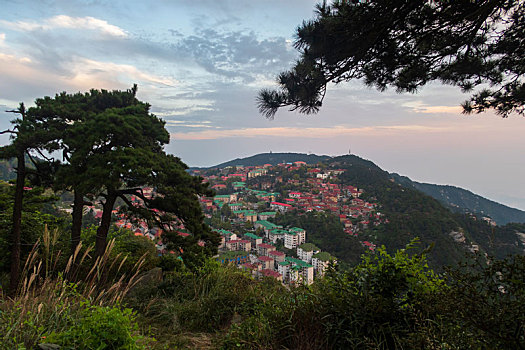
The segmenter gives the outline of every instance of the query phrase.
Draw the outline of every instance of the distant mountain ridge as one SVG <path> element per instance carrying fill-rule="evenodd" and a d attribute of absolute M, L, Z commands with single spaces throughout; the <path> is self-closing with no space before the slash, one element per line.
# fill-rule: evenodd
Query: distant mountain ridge
<path fill-rule="evenodd" d="M 446 185 L 439 185 L 416 182 L 405 176 L 393 173 L 387 173 L 398 183 L 405 187 L 416 189 L 436 199 L 449 208 L 454 211 L 464 213 L 471 213 L 481 216 L 487 216 L 493 219 L 499 225 L 504 225 L 512 222 L 525 223 L 525 211 L 513 208 L 507 206 L 485 198 L 462 188 Z M 223 168 L 229 166 L 257 166 L 268 164 L 288 163 L 298 161 L 303 161 L 309 164 L 315 164 L 321 162 L 325 162 L 334 159 L 333 156 L 297 153 L 263 153 L 243 158 L 239 158 L 210 167 L 208 168 Z M 372 162 L 363 160 L 359 158 L 361 162 L 369 162 L 369 166 L 379 168 Z"/>
<path fill-rule="evenodd" d="M 331 157 L 326 155 L 322 155 L 295 153 L 263 153 L 244 158 L 239 158 L 208 168 L 224 168 L 230 166 L 257 166 L 267 164 L 276 165 L 280 163 L 289 163 L 298 161 L 302 161 L 308 164 L 315 164 L 330 159 Z"/>
<path fill-rule="evenodd" d="M 513 208 L 507 206 L 485 198 L 472 192 L 458 187 L 447 185 L 440 185 L 416 182 L 407 177 L 392 172 L 391 176 L 396 182 L 406 187 L 414 188 L 436 199 L 452 210 L 458 212 L 467 212 L 475 214 L 479 216 L 487 216 L 493 219 L 499 225 L 504 225 L 511 222 L 525 223 L 525 211 Z"/>

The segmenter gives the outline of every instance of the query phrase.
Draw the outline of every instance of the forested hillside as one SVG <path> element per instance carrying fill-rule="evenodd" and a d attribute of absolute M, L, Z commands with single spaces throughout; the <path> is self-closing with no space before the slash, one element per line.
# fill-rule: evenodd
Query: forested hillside
<path fill-rule="evenodd" d="M 436 266 L 451 265 L 463 259 L 467 251 L 474 251 L 478 250 L 501 258 L 509 254 L 524 254 L 525 246 L 516 233 L 525 231 L 525 226 L 521 225 L 494 227 L 469 215 L 460 214 L 452 212 L 435 199 L 417 190 L 405 187 L 391 180 L 390 175 L 371 162 L 355 156 L 342 156 L 331 159 L 329 163 L 346 170 L 341 176 L 341 181 L 363 188 L 365 197 L 374 197 L 382 205 L 381 209 L 389 219 L 388 224 L 378 226 L 366 232 L 370 239 L 379 244 L 385 244 L 388 249 L 400 249 L 415 237 L 419 237 L 424 247 L 434 245 L 428 259 Z"/>
<path fill-rule="evenodd" d="M 475 214 L 479 217 L 489 217 L 495 221 L 498 225 L 504 225 L 511 222 L 525 223 L 525 211 L 509 207 L 505 205 L 498 203 L 475 194 L 467 190 L 453 186 L 421 183 L 411 180 L 407 177 L 396 174 L 391 174 L 392 178 L 397 182 L 406 187 L 411 187 L 423 192 L 432 197 L 438 200 L 453 211 L 464 213 L 471 213 Z"/>

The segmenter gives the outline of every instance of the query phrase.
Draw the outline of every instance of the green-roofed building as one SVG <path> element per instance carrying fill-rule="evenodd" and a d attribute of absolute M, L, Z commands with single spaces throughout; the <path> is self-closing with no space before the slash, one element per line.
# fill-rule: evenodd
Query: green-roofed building
<path fill-rule="evenodd" d="M 233 213 L 235 216 L 246 221 L 255 222 L 257 218 L 257 214 L 255 211 L 251 210 L 237 210 L 233 211 Z"/>
<path fill-rule="evenodd" d="M 288 231 L 282 229 L 277 228 L 270 230 L 268 233 L 268 240 L 274 243 L 276 243 L 277 240 L 283 240 L 284 242 L 285 236 L 285 235 Z"/>
<path fill-rule="evenodd" d="M 252 248 L 256 248 L 257 246 L 263 242 L 263 238 L 256 235 L 252 233 L 247 233 L 243 236 L 246 240 L 250 240 L 252 243 Z"/>
<path fill-rule="evenodd" d="M 316 254 L 312 257 L 318 259 L 324 262 L 336 261 L 336 258 L 327 252 L 320 252 Z"/>
<path fill-rule="evenodd" d="M 304 229 L 294 227 L 289 229 L 288 228 L 288 233 L 285 237 L 285 241 L 284 243 L 285 247 L 289 249 L 293 249 L 297 248 L 301 244 L 305 243 L 306 239 L 306 233 Z"/>
<path fill-rule="evenodd" d="M 304 243 L 299 246 L 298 249 L 302 249 L 304 251 L 320 251 L 320 250 L 315 244 L 311 243 Z"/>
<path fill-rule="evenodd" d="M 264 220 L 259 220 L 254 223 L 254 225 L 255 229 L 262 228 L 265 232 L 267 238 L 268 236 L 269 231 L 280 227 L 268 221 Z"/>
<path fill-rule="evenodd" d="M 289 281 L 290 277 L 290 269 L 292 264 L 288 261 L 277 262 L 277 268 L 278 272 L 282 275 L 283 279 L 283 281 Z"/>
<path fill-rule="evenodd" d="M 230 200 L 230 195 L 217 195 L 215 196 L 214 197 L 214 201 L 220 201 L 228 203 Z"/>
<path fill-rule="evenodd" d="M 291 266 L 290 271 L 290 283 L 302 283 L 309 284 L 313 283 L 314 275 L 314 269 L 313 265 L 299 259 L 290 257 L 286 257 L 284 260 L 290 262 Z"/>

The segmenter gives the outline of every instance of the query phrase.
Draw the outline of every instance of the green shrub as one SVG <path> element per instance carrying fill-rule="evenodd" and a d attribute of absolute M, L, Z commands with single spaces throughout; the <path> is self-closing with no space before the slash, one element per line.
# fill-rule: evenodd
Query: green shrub
<path fill-rule="evenodd" d="M 424 255 L 409 255 L 407 250 L 400 250 L 394 255 L 388 255 L 384 248 L 379 248 L 377 254 L 366 256 L 358 266 L 347 272 L 329 271 L 324 279 L 318 280 L 311 287 L 302 286 L 286 291 L 276 289 L 265 296 L 257 305 L 256 312 L 257 318 L 248 317 L 242 323 L 231 328 L 224 340 L 224 348 L 235 347 L 254 349 L 274 348 L 307 349 L 382 349 L 409 348 L 426 348 L 434 346 L 432 328 L 427 319 L 429 312 L 424 306 L 439 294 L 447 286 L 428 268 Z M 254 327 L 260 333 L 256 336 L 252 335 Z"/>
<path fill-rule="evenodd" d="M 60 332 L 53 332 L 45 338 L 47 342 L 60 345 L 67 349 L 90 350 L 96 349 L 119 350 L 127 350 L 142 349 L 143 347 L 137 344 L 138 337 L 133 334 L 138 330 L 134 315 L 130 309 L 122 309 L 115 307 L 94 306 L 84 301 L 84 307 L 78 320 L 72 320 L 73 324 L 67 329 Z"/>

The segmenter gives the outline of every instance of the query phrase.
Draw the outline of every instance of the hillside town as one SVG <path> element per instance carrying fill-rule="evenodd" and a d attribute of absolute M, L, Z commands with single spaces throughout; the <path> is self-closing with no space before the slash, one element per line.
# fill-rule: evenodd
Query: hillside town
<path fill-rule="evenodd" d="M 226 167 L 221 169 L 193 170 L 193 174 L 201 176 L 218 193 L 213 197 L 201 197 L 200 201 L 207 219 L 212 227 L 221 237 L 218 260 L 224 263 L 232 263 L 248 271 L 255 277 L 269 276 L 288 284 L 304 283 L 309 284 L 317 277 L 323 275 L 328 265 L 337 263 L 337 259 L 308 241 L 308 233 L 300 227 L 284 227 L 274 223 L 276 217 L 285 213 L 296 213 L 300 215 L 307 212 L 322 211 L 338 216 L 345 233 L 358 237 L 361 230 L 387 222 L 387 218 L 380 212 L 377 203 L 360 198 L 364 191 L 352 185 L 342 185 L 339 177 L 344 173 L 344 169 L 330 168 L 322 164 L 311 165 L 299 161 L 292 163 L 282 163 L 275 165 Z M 369 250 L 375 250 L 375 244 L 365 240 L 360 243 Z"/>

